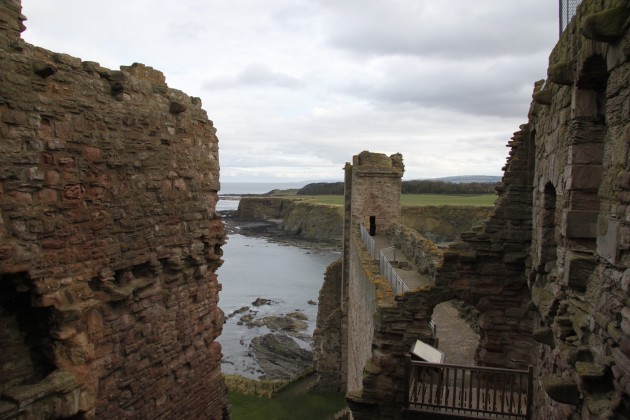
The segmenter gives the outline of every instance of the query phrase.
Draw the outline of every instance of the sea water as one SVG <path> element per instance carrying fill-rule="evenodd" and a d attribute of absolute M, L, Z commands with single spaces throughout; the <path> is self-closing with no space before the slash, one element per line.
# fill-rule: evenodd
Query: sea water
<path fill-rule="evenodd" d="M 227 316 L 237 310 L 246 306 L 255 312 L 255 320 L 274 315 L 286 315 L 297 310 L 303 312 L 308 318 L 308 330 L 303 332 L 311 336 L 315 326 L 318 306 L 311 304 L 317 302 L 319 290 L 322 285 L 325 268 L 332 262 L 339 258 L 341 254 L 337 252 L 301 248 L 269 241 L 264 238 L 246 236 L 238 234 L 230 234 L 227 243 L 222 247 L 224 263 L 217 272 L 221 288 L 219 306 Z M 260 377 L 262 373 L 252 354 L 250 346 L 251 339 L 270 332 L 265 326 L 249 328 L 244 322 L 239 326 L 240 317 L 251 312 L 245 312 L 226 319 L 222 333 L 218 339 L 223 349 L 222 372 L 230 374 L 237 374 L 252 378 Z M 237 208 L 238 200 L 220 200 L 217 204 L 217 211 L 233 210 Z M 258 298 L 271 300 L 272 304 L 256 307 L 251 304 Z M 295 339 L 301 347 L 310 348 L 311 341 Z"/>

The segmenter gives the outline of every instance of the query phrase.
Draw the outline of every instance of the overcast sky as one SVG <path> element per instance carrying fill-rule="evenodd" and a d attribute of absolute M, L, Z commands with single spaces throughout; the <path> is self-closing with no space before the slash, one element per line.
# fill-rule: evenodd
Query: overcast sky
<path fill-rule="evenodd" d="M 456 175 L 500 175 L 509 150 L 505 146 L 520 124 L 526 122 L 534 82 L 545 77 L 548 57 L 558 38 L 558 4 L 549 0 L 165 0 L 22 0 L 27 29 L 22 36 L 28 42 L 54 51 L 67 53 L 113 69 L 139 62 L 163 71 L 169 86 L 202 98 L 203 106 L 218 130 L 222 181 L 273 181 L 342 180 L 342 165 L 363 150 L 403 154 L 406 169 L 405 180 Z"/>

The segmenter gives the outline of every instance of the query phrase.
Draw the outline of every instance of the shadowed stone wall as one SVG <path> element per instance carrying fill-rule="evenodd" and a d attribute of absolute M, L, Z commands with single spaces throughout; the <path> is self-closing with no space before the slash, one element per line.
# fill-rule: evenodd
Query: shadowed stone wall
<path fill-rule="evenodd" d="M 600 1 L 584 1 L 550 56 L 547 80 L 535 95 L 530 120 L 531 130 L 536 132 L 536 170 L 533 200 L 534 204 L 532 245 L 527 273 L 537 314 L 534 335 L 540 343 L 537 354 L 535 407 L 538 412 L 557 418 L 629 418 L 630 408 L 630 203 L 630 18 L 630 3 L 626 1 Z"/>
<path fill-rule="evenodd" d="M 214 129 L 199 101 L 167 86 L 162 73 L 139 63 L 113 71 L 95 63 L 34 47 L 21 40 L 22 20 L 19 1 L 3 1 L 0 5 L 0 337 L 0 417 L 35 418 L 83 417 L 158 418 L 221 418 L 229 414 L 220 368 L 221 348 L 215 340 L 221 331 L 224 316 L 217 306 L 219 285 L 214 271 L 220 266 L 224 236 L 222 222 L 214 211 L 219 187 L 218 141 Z"/>

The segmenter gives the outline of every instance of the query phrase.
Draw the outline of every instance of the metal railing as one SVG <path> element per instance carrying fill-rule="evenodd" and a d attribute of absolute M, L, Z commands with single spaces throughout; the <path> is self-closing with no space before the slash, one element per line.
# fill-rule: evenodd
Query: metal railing
<path fill-rule="evenodd" d="M 370 254 L 375 261 L 377 258 L 375 243 L 374 239 L 373 238 L 366 229 L 364 225 L 361 222 L 360 227 L 361 239 L 367 248 Z"/>
<path fill-rule="evenodd" d="M 559 31 L 561 35 L 564 30 L 568 25 L 572 18 L 576 14 L 576 10 L 582 1 L 583 0 L 559 0 Z"/>
<path fill-rule="evenodd" d="M 400 277 L 390 263 L 386 255 L 388 251 L 394 250 L 394 262 L 395 260 L 395 248 L 392 247 L 381 249 L 380 252 L 377 250 L 374 238 L 371 236 L 363 224 L 360 224 L 360 232 L 362 241 L 368 250 L 368 251 L 374 260 L 379 259 L 379 264 L 380 272 L 389 282 L 395 294 L 401 294 L 410 290 L 408 287 Z"/>
<path fill-rule="evenodd" d="M 465 417 L 515 419 L 530 419 L 532 398 L 532 368 L 525 370 L 518 370 L 442 364 L 415 361 L 411 361 L 410 365 L 407 409 L 415 412 L 434 413 L 446 413 Z"/>
<path fill-rule="evenodd" d="M 397 273 L 389 261 L 386 255 L 387 252 L 392 250 L 396 251 L 394 247 L 388 247 L 390 248 L 385 248 L 380 251 L 380 272 L 389 282 L 392 288 L 396 295 L 409 291 L 409 289 L 407 286 Z"/>

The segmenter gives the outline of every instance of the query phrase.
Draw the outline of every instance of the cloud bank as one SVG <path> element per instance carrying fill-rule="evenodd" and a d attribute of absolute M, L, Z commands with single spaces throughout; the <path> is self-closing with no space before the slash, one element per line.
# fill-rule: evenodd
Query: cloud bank
<path fill-rule="evenodd" d="M 407 179 L 469 174 L 499 175 L 508 152 L 504 146 L 526 117 L 534 81 L 545 77 L 548 56 L 557 39 L 557 5 L 541 0 L 517 3 L 508 1 L 348 0 L 150 0 L 94 2 L 76 1 L 23 0 L 23 12 L 28 18 L 24 39 L 34 44 L 97 62 L 112 69 L 138 61 L 164 71 L 169 85 L 200 98 L 219 131 L 222 181 L 260 181 L 341 180 L 344 163 L 363 150 L 404 154 Z"/>

